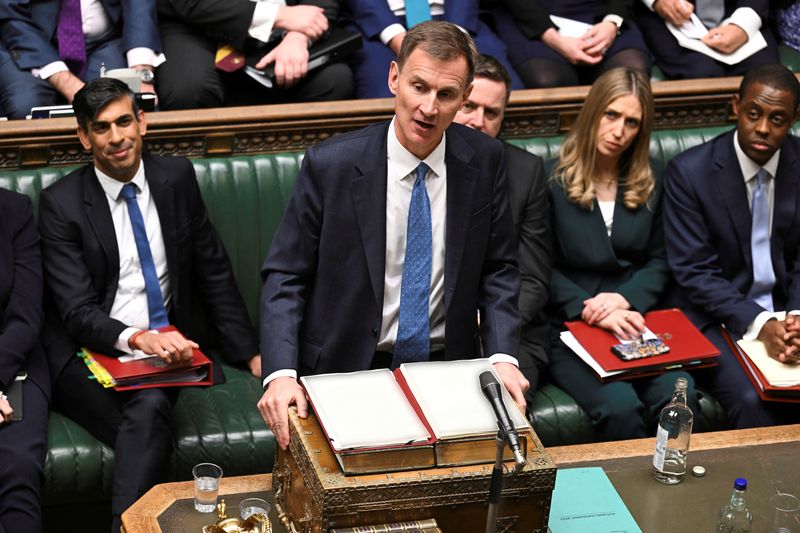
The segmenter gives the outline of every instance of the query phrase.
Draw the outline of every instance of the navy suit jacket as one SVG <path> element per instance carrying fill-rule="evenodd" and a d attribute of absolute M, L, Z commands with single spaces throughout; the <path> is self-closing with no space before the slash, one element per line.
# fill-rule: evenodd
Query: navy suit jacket
<path fill-rule="evenodd" d="M 31 200 L 26 196 L 0 188 L 0 390 L 7 390 L 17 372 L 28 371 L 28 378 L 36 383 L 47 396 L 50 390 L 46 362 L 39 341 L 43 315 L 42 295 L 43 289 L 42 269 L 38 235 L 35 228 Z"/>
<path fill-rule="evenodd" d="M 688 312 L 701 328 L 712 323 L 722 323 L 740 337 L 763 308 L 747 296 L 752 283 L 751 222 L 746 186 L 733 146 L 735 130 L 719 136 L 676 157 L 669 163 L 666 173 L 666 194 L 664 220 L 669 265 L 679 287 L 679 298 L 689 305 Z M 776 282 L 772 292 L 775 310 L 800 309 L 800 211 L 797 204 L 800 193 L 800 176 L 797 171 L 800 160 L 800 139 L 788 135 L 781 150 L 777 173 L 774 179 L 774 200 L 771 237 L 771 255 Z"/>
<path fill-rule="evenodd" d="M 3 44 L 20 69 L 29 70 L 60 60 L 57 46 L 53 46 L 61 0 L 0 0 L 0 34 Z M 121 45 L 123 52 L 139 46 L 158 51 L 162 50 L 158 29 L 156 11 L 156 0 L 100 0 L 113 25 L 117 27 L 118 33 L 122 39 Z"/>
<path fill-rule="evenodd" d="M 382 321 L 386 247 L 387 135 L 389 123 L 382 123 L 323 142 L 308 150 L 281 225 L 276 234 L 261 274 L 265 281 L 262 297 L 262 369 L 265 377 L 278 369 L 295 369 L 301 374 L 351 371 L 368 369 L 373 358 Z M 484 354 L 517 353 L 519 322 L 517 303 L 519 282 L 512 222 L 506 186 L 506 169 L 502 144 L 480 132 L 453 123 L 446 132 L 447 200 L 444 279 L 445 359 L 478 357 L 476 310 L 481 312 L 480 335 Z"/>
<path fill-rule="evenodd" d="M 387 0 L 346 0 L 351 13 L 352 19 L 367 39 L 377 38 L 381 31 L 390 25 L 397 23 L 397 18 L 389 7 Z M 445 0 L 443 20 L 456 24 L 467 30 L 473 35 L 477 33 L 479 24 L 479 0 Z"/>
<path fill-rule="evenodd" d="M 47 283 L 69 339 L 58 338 L 58 323 L 46 341 L 52 374 L 57 377 L 75 346 L 86 346 L 101 353 L 115 354 L 114 343 L 127 325 L 109 316 L 119 282 L 119 259 L 118 246 L 107 198 L 96 176 L 93 165 L 88 165 L 76 170 L 42 191 L 39 205 L 44 269 Z M 146 176 L 159 217 L 167 257 L 171 301 L 170 320 L 183 334 L 199 343 L 203 350 L 216 343 L 229 362 L 243 364 L 258 352 L 257 343 L 223 246 L 209 220 L 191 163 L 184 158 L 143 155 Z M 220 381 L 221 373 L 215 373 L 215 380 Z"/>

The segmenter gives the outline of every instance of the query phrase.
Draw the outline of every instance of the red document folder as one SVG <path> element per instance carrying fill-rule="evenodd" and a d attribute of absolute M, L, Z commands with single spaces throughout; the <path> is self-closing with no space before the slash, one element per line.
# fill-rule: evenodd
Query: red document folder
<path fill-rule="evenodd" d="M 191 361 L 178 365 L 167 365 L 158 357 L 121 362 L 115 357 L 105 355 L 85 349 L 83 350 L 94 359 L 94 364 L 99 364 L 109 373 L 116 383 L 114 387 L 117 391 L 162 387 L 209 386 L 213 384 L 212 363 L 200 350 L 194 349 Z M 177 330 L 173 325 L 158 329 L 163 332 Z"/>
<path fill-rule="evenodd" d="M 732 338 L 727 330 L 723 328 L 722 333 L 731 351 L 734 355 L 758 393 L 760 398 L 765 401 L 778 401 L 785 402 L 800 403 L 800 385 L 791 387 L 778 387 L 771 385 L 758 368 L 748 357 Z"/>
<path fill-rule="evenodd" d="M 629 361 L 624 361 L 611 352 L 611 348 L 620 342 L 612 333 L 602 328 L 590 326 L 582 321 L 566 322 L 566 326 L 576 339 L 605 371 L 622 371 L 633 373 L 659 371 L 674 367 L 691 365 L 695 368 L 701 364 L 715 364 L 712 359 L 720 355 L 719 351 L 691 322 L 678 308 L 647 312 L 644 316 L 646 326 L 664 342 L 671 350 L 666 354 Z M 620 378 L 631 377 L 623 374 Z"/>

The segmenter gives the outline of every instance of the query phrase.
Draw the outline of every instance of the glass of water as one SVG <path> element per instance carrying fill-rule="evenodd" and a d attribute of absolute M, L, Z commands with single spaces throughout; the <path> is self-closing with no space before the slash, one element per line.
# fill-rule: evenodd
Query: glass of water
<path fill-rule="evenodd" d="M 792 494 L 784 493 L 778 493 L 771 496 L 770 502 L 774 509 L 774 516 L 772 533 L 800 533 L 800 523 L 798 515 L 798 510 L 800 510 L 800 500 Z"/>
<path fill-rule="evenodd" d="M 240 513 L 242 520 L 245 520 L 254 515 L 259 514 L 263 514 L 264 516 L 268 516 L 270 506 L 268 502 L 260 498 L 248 498 L 241 501 L 239 505 Z"/>
<path fill-rule="evenodd" d="M 194 506 L 197 511 L 204 513 L 210 513 L 215 511 L 218 497 L 220 479 L 223 474 L 222 469 L 217 465 L 210 463 L 200 463 L 193 468 L 194 484 L 195 489 Z"/>

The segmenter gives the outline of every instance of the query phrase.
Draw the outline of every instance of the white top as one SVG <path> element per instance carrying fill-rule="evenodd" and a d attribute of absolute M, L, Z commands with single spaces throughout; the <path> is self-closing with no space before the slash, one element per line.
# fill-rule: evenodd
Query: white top
<path fill-rule="evenodd" d="M 604 201 L 598 200 L 598 204 L 600 209 L 607 232 L 608 236 L 610 236 L 612 231 L 615 204 L 615 200 Z"/>
<path fill-rule="evenodd" d="M 143 274 L 126 201 L 120 195 L 124 183 L 107 176 L 95 167 L 98 180 L 105 193 L 111 213 L 120 261 L 117 291 L 109 315 L 112 318 L 129 325 L 120 335 L 115 344 L 115 348 L 126 353 L 133 353 L 128 344 L 129 337 L 137 331 L 149 329 L 149 310 Z M 159 216 L 144 173 L 144 167 L 141 163 L 132 181 L 137 187 L 137 202 L 141 211 L 165 306 L 168 311 L 170 303 L 170 285 L 166 257 L 166 253 Z"/>

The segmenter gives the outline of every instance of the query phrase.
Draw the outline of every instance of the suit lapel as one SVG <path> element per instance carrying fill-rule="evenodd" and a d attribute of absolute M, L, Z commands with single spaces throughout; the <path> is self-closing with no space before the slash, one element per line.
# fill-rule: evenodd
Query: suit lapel
<path fill-rule="evenodd" d="M 473 201 L 474 188 L 478 174 L 478 170 L 468 164 L 474 152 L 473 148 L 460 137 L 454 129 L 449 129 L 447 133 L 445 157 L 447 172 L 447 180 L 445 254 L 445 270 L 444 305 L 446 313 L 457 281 L 466 240 L 471 221 L 470 216 L 474 208 Z"/>
<path fill-rule="evenodd" d="M 178 295 L 178 254 L 176 232 L 175 203 L 175 193 L 173 185 L 169 177 L 159 172 L 157 167 L 146 154 L 142 160 L 145 170 L 145 178 L 149 186 L 152 198 L 157 210 L 166 254 L 167 266 L 170 278 L 170 290 L 172 302 L 172 308 L 176 309 L 178 305 L 177 299 Z"/>
<path fill-rule="evenodd" d="M 93 165 L 88 165 L 83 174 L 84 204 L 88 221 L 106 257 L 108 282 L 104 303 L 110 311 L 117 289 L 119 277 L 119 251 L 108 201 L 97 177 Z"/>
<path fill-rule="evenodd" d="M 733 137 L 735 130 L 730 134 L 719 138 L 714 149 L 713 160 L 713 173 L 712 178 L 726 207 L 749 271 L 752 272 L 751 233 L 751 219 L 750 208 L 747 198 L 747 190 L 733 145 Z"/>
<path fill-rule="evenodd" d="M 385 274 L 386 228 L 387 154 L 386 138 L 389 126 L 375 130 L 380 134 L 375 136 L 369 149 L 365 151 L 365 162 L 357 163 L 355 169 L 356 175 L 351 181 L 351 193 L 370 279 L 378 309 L 383 307 L 384 280 Z M 376 161 L 373 154 L 380 154 Z"/>

